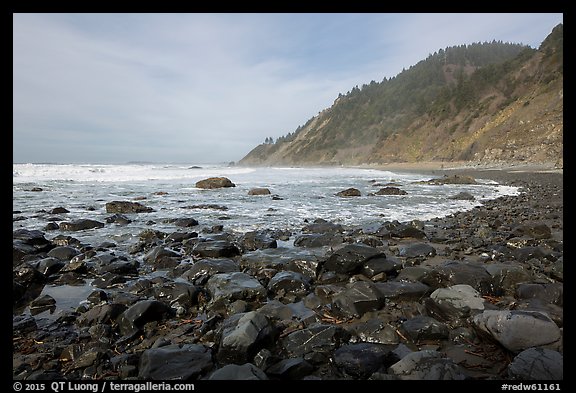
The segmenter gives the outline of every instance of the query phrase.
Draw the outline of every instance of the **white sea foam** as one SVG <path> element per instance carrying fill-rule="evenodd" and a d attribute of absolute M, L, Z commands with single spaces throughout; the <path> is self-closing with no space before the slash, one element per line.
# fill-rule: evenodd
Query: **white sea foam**
<path fill-rule="evenodd" d="M 430 179 L 430 175 L 350 168 L 252 168 L 210 165 L 179 165 L 157 164 L 95 165 L 13 164 L 13 209 L 27 219 L 14 221 L 13 228 L 43 229 L 47 222 L 87 218 L 103 222 L 111 215 L 105 212 L 105 203 L 114 200 L 130 200 L 145 198 L 139 201 L 155 210 L 151 213 L 131 215 L 132 223 L 121 227 L 115 224 L 107 224 L 103 229 L 75 232 L 73 236 L 92 244 L 112 239 L 119 242 L 134 242 L 139 232 L 150 227 L 148 221 L 155 221 L 154 228 L 170 233 L 179 230 L 168 220 L 181 217 L 194 217 L 204 226 L 223 224 L 228 230 L 241 231 L 268 228 L 298 230 L 313 219 L 320 218 L 347 225 L 361 225 L 365 222 L 420 219 L 424 220 L 470 209 L 486 200 L 519 193 L 517 187 L 498 185 L 491 181 L 479 179 L 480 185 L 428 185 L 414 183 Z M 213 176 L 225 176 L 237 185 L 233 188 L 208 190 L 197 189 L 194 185 L 196 181 Z M 372 195 L 386 182 L 396 182 L 408 195 L 379 196 Z M 254 187 L 267 187 L 280 200 L 274 200 L 268 196 L 249 196 L 248 191 Z M 343 198 L 335 196 L 337 192 L 353 186 L 361 191 L 361 197 Z M 227 207 L 225 211 L 213 209 L 189 209 L 191 205 L 214 204 Z M 463 190 L 475 196 L 473 201 L 449 199 Z M 70 213 L 55 216 L 41 213 L 57 207 L 65 207 Z M 29 192 L 34 187 L 41 187 L 43 192 Z M 49 236 L 61 234 L 54 230 Z"/>

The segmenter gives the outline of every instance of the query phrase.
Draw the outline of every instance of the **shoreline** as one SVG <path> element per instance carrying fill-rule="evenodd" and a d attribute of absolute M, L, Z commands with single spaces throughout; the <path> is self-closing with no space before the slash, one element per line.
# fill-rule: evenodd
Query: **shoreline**
<path fill-rule="evenodd" d="M 491 380 L 522 379 L 562 380 L 563 350 L 563 171 L 534 165 L 489 167 L 417 163 L 379 165 L 377 169 L 428 174 L 433 178 L 455 174 L 484 178 L 522 188 L 519 196 L 500 196 L 472 209 L 429 220 L 391 223 L 348 229 L 330 221 L 316 220 L 292 234 L 266 229 L 251 233 L 234 233 L 215 226 L 208 231 L 179 230 L 170 234 L 150 229 L 142 232 L 136 247 L 122 249 L 111 243 L 82 245 L 68 238 L 53 242 L 40 231 L 13 231 L 13 278 L 16 295 L 13 305 L 13 376 L 14 380 L 104 378 L 115 380 L 180 379 L 198 380 L 251 378 L 285 380 L 437 379 L 439 369 L 446 379 Z M 39 296 L 44 285 L 77 285 L 89 278 L 94 289 L 83 304 L 74 310 L 63 311 L 52 321 L 37 322 L 33 313 L 21 314 L 20 307 L 46 312 L 58 302 L 49 296 Z M 294 248 L 276 247 L 276 239 L 294 243 Z M 149 272 L 164 269 L 168 274 L 150 279 Z M 246 334 L 245 319 L 254 329 Z M 82 346 L 70 343 L 82 336 Z M 542 370 L 533 365 L 538 355 Z M 484 328 L 488 324 L 498 324 L 494 330 Z M 186 357 L 187 365 L 177 360 Z M 191 369 L 189 363 L 200 365 Z"/>

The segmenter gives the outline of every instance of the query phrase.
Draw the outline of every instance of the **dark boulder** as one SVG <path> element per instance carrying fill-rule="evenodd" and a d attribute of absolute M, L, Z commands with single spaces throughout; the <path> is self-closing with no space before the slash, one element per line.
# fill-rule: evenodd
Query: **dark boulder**
<path fill-rule="evenodd" d="M 197 379 L 212 369 L 213 365 L 211 350 L 203 345 L 193 344 L 178 345 L 174 344 L 156 348 L 147 349 L 143 352 L 140 358 L 139 365 L 138 378 L 145 380 L 182 380 L 184 381 Z"/>
<path fill-rule="evenodd" d="M 202 180 L 195 183 L 195 187 L 205 189 L 211 189 L 222 188 L 235 187 L 235 184 L 231 182 L 229 178 L 223 177 L 213 177 L 206 179 Z"/>
<path fill-rule="evenodd" d="M 143 205 L 137 202 L 125 201 L 114 201 L 106 203 L 106 213 L 143 213 L 155 211 L 151 208 Z"/>

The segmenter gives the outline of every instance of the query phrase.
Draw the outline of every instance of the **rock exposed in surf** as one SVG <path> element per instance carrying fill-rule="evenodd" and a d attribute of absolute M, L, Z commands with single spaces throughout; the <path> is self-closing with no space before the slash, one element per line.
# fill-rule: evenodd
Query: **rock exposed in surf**
<path fill-rule="evenodd" d="M 106 213 L 133 213 L 152 212 L 153 209 L 145 206 L 137 202 L 125 201 L 114 201 L 106 203 Z"/>
<path fill-rule="evenodd" d="M 361 192 L 358 189 L 354 188 L 348 188 L 348 189 L 341 191 L 336 194 L 336 196 L 343 197 L 352 197 L 361 196 Z"/>
<path fill-rule="evenodd" d="M 231 187 L 235 187 L 235 184 L 229 179 L 225 177 L 212 177 L 196 182 L 195 187 L 199 188 L 208 189 L 224 188 Z"/>
<path fill-rule="evenodd" d="M 441 178 L 436 178 L 425 181 L 415 182 L 418 184 L 444 185 L 445 184 L 478 184 L 475 179 L 471 176 L 461 175 L 454 175 L 450 176 L 446 175 Z"/>
<path fill-rule="evenodd" d="M 271 193 L 269 189 L 267 188 L 253 188 L 249 190 L 248 195 L 270 195 Z"/>
<path fill-rule="evenodd" d="M 396 187 L 394 187 L 388 186 L 390 187 L 385 187 L 376 192 L 375 195 L 407 195 L 407 192 L 403 190 Z"/>
<path fill-rule="evenodd" d="M 81 219 L 68 222 L 61 222 L 59 225 L 61 230 L 68 231 L 79 231 L 89 229 L 98 228 L 102 228 L 106 225 L 103 223 L 95 220 L 87 219 Z"/>

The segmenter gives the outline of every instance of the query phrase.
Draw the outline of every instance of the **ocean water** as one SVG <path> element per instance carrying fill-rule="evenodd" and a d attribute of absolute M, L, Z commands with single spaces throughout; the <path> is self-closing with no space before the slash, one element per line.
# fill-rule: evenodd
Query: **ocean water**
<path fill-rule="evenodd" d="M 138 242 L 140 233 L 148 228 L 168 233 L 187 231 L 200 232 L 215 225 L 224 225 L 224 231 L 242 233 L 249 231 L 268 229 L 286 230 L 295 235 L 309 222 L 319 218 L 347 226 L 354 226 L 396 220 L 400 221 L 425 220 L 467 210 L 500 196 L 518 194 L 519 190 L 515 187 L 500 185 L 486 179 L 478 179 L 479 185 L 421 185 L 414 182 L 431 179 L 431 175 L 350 168 L 253 168 L 195 164 L 185 165 L 150 164 L 114 165 L 88 164 L 13 164 L 13 230 L 23 228 L 43 231 L 49 240 L 59 235 L 71 236 L 90 246 L 97 246 L 105 242 L 114 242 L 117 250 L 126 252 L 131 245 Z M 93 289 L 88 281 L 84 285 L 45 286 L 39 296 L 50 295 L 56 300 L 56 309 L 38 314 L 35 319 L 54 320 L 61 311 L 75 309 Z M 126 225 L 105 222 L 112 214 L 106 212 L 105 204 L 112 201 L 136 201 L 155 210 L 149 213 L 125 214 L 132 222 Z M 103 228 L 78 231 L 45 230 L 46 224 L 89 218 L 106 224 Z M 237 187 L 206 190 L 194 187 L 197 181 L 214 176 L 228 177 Z M 400 196 L 369 196 L 391 181 L 408 194 Z M 200 225 L 190 228 L 177 227 L 170 220 L 177 218 L 195 218 Z M 351 187 L 359 189 L 363 196 L 344 198 L 335 196 L 336 193 Z M 256 187 L 270 188 L 272 195 L 250 196 L 247 191 Z M 472 201 L 455 200 L 449 198 L 460 192 L 469 192 L 477 198 Z M 194 205 L 216 205 L 226 209 L 195 209 Z M 293 247 L 294 235 L 288 241 L 279 241 L 279 247 Z M 64 207 L 70 213 L 50 214 L 51 209 Z M 27 308 L 23 314 L 31 314 Z"/>
<path fill-rule="evenodd" d="M 177 218 L 195 218 L 200 224 L 192 230 L 223 224 L 225 231 L 242 232 L 264 229 L 279 229 L 297 232 L 309 221 L 320 218 L 336 223 L 353 226 L 376 222 L 424 220 L 470 209 L 498 196 L 518 194 L 518 188 L 496 184 L 490 180 L 478 179 L 479 185 L 425 185 L 413 183 L 430 179 L 431 175 L 352 168 L 255 168 L 215 165 L 136 164 L 116 165 L 92 164 L 13 164 L 13 229 L 23 228 L 43 230 L 48 223 L 90 218 L 107 224 L 102 228 L 73 232 L 59 231 L 45 231 L 47 239 L 63 234 L 69 235 L 94 246 L 106 241 L 129 245 L 136 242 L 141 231 L 152 228 L 169 233 L 179 230 L 170 220 Z M 135 201 L 152 208 L 153 212 L 127 215 L 133 222 L 126 225 L 105 222 L 110 215 L 105 208 L 106 202 L 119 201 Z M 237 187 L 209 190 L 195 188 L 196 181 L 215 176 L 225 176 L 235 183 Z M 389 182 L 395 183 L 409 194 L 401 196 L 369 196 Z M 335 196 L 336 193 L 350 187 L 358 188 L 363 196 L 344 198 Z M 248 191 L 256 186 L 269 188 L 273 196 L 249 196 Z M 455 200 L 449 198 L 460 192 L 469 192 L 477 198 L 472 201 Z M 196 205 L 219 205 L 227 210 L 190 208 Z M 63 207 L 71 212 L 63 214 L 48 214 L 55 207 Z M 43 191 L 31 191 L 40 187 Z"/>

